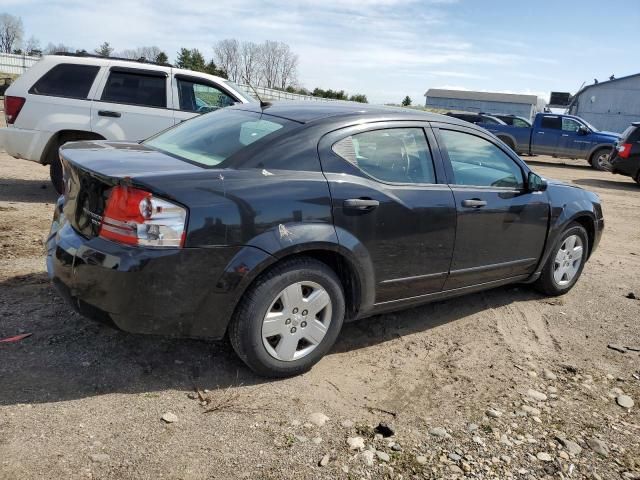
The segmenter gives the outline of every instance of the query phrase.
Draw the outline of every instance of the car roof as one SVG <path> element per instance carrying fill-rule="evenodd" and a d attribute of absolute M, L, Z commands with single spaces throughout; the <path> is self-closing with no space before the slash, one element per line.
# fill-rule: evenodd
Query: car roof
<path fill-rule="evenodd" d="M 310 123 L 329 118 L 349 116 L 365 118 L 382 118 L 392 120 L 412 120 L 454 123 L 465 126 L 465 122 L 442 115 L 423 111 L 405 108 L 338 101 L 317 102 L 309 101 L 280 101 L 271 103 L 261 109 L 260 104 L 246 104 L 233 106 L 227 108 L 253 111 L 283 118 L 301 123 Z"/>

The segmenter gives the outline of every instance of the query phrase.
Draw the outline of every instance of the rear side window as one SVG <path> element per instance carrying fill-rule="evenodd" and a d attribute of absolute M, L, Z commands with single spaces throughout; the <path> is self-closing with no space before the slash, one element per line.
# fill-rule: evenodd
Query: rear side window
<path fill-rule="evenodd" d="M 621 137 L 622 140 L 630 143 L 633 142 L 640 141 L 640 127 L 637 127 L 633 125 L 631 125 L 624 131 Z"/>
<path fill-rule="evenodd" d="M 436 183 L 435 174 L 431 154 L 422 128 L 394 128 L 367 132 L 350 136 L 337 142 L 332 148 L 335 153 L 356 166 L 371 177 L 384 182 L 401 183 Z"/>
<path fill-rule="evenodd" d="M 541 128 L 547 129 L 551 129 L 562 130 L 562 121 L 560 117 L 554 116 L 543 116 L 541 123 Z"/>
<path fill-rule="evenodd" d="M 135 105 L 166 108 L 166 84 L 167 80 L 165 75 L 160 76 L 150 74 L 126 71 L 112 70 L 110 73 L 102 95 L 101 100 L 111 102 Z"/>
<path fill-rule="evenodd" d="M 86 99 L 88 95 L 94 80 L 100 68 L 99 66 L 68 64 L 59 64 L 54 67 L 36 82 L 29 91 L 30 94 L 44 95 L 80 99 Z"/>

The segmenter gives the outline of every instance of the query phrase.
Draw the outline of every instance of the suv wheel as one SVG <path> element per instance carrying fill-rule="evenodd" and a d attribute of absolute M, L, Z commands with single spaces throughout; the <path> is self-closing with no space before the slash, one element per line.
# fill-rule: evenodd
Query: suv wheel
<path fill-rule="evenodd" d="M 590 159 L 591 166 L 595 169 L 603 171 L 609 169 L 610 167 L 609 161 L 611 149 L 607 148 L 602 148 L 595 151 L 592 155 Z"/>
<path fill-rule="evenodd" d="M 244 296 L 229 327 L 229 338 L 236 353 L 253 371 L 261 375 L 273 377 L 282 377 L 300 374 L 308 370 L 324 356 L 334 344 L 343 324 L 345 309 L 344 296 L 341 283 L 335 273 L 326 265 L 316 260 L 304 257 L 285 261 L 257 280 Z"/>
<path fill-rule="evenodd" d="M 563 233 L 543 269 L 541 276 L 535 284 L 536 288 L 547 295 L 556 296 L 566 293 L 574 286 L 581 274 L 587 258 L 588 248 L 588 236 L 586 230 L 577 223 L 572 223 Z"/>

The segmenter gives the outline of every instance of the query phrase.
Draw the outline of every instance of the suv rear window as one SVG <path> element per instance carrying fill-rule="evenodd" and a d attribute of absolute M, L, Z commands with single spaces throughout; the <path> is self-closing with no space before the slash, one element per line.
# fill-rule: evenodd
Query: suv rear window
<path fill-rule="evenodd" d="M 31 94 L 44 95 L 71 98 L 86 99 L 95 78 L 100 68 L 99 66 L 71 64 L 58 64 L 50 70 L 35 83 L 28 92 Z"/>
<path fill-rule="evenodd" d="M 631 125 L 622 133 L 621 140 L 625 141 L 630 143 L 636 141 L 640 141 L 640 127 L 634 126 L 636 125 Z"/>
<path fill-rule="evenodd" d="M 167 100 L 166 88 L 167 78 L 165 75 L 155 75 L 151 73 L 127 71 L 113 70 L 110 73 L 102 95 L 101 100 L 111 102 L 135 105 L 166 108 Z"/>
<path fill-rule="evenodd" d="M 255 142 L 272 136 L 288 127 L 295 126 L 296 123 L 286 119 L 258 113 L 238 110 L 221 109 L 192 119 L 145 141 L 144 144 L 155 149 L 203 167 L 212 167 L 216 166 Z"/>

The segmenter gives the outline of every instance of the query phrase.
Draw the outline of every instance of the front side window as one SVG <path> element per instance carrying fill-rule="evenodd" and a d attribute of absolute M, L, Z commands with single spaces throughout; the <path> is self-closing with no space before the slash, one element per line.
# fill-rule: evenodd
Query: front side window
<path fill-rule="evenodd" d="M 255 112 L 226 109 L 222 109 L 195 118 L 163 132 L 145 141 L 145 145 L 198 165 L 206 167 L 216 166 L 248 146 L 260 140 L 265 139 L 288 127 L 294 126 L 296 122 Z"/>
<path fill-rule="evenodd" d="M 38 80 L 28 92 L 32 94 L 54 96 L 69 98 L 86 99 L 96 76 L 100 68 L 99 66 L 68 64 L 59 64 L 54 67 Z"/>
<path fill-rule="evenodd" d="M 126 71 L 112 70 L 110 73 L 101 98 L 104 101 L 135 105 L 166 108 L 166 76 L 162 75 L 156 75 Z"/>
<path fill-rule="evenodd" d="M 402 183 L 436 183 L 434 168 L 430 150 L 425 137 L 424 131 L 420 128 L 395 128 L 365 132 L 353 135 L 339 141 L 332 148 L 334 152 L 357 167 L 365 173 L 374 178 L 383 182 Z"/>
<path fill-rule="evenodd" d="M 563 117 L 562 120 L 562 130 L 566 132 L 574 132 L 574 133 L 578 131 L 581 124 L 578 122 L 572 119 Z"/>
<path fill-rule="evenodd" d="M 462 185 L 488 187 L 499 187 L 519 189 L 523 188 L 524 182 L 522 171 L 515 161 L 494 144 L 480 137 L 462 132 L 449 130 L 440 130 L 440 135 L 445 145 L 454 175 L 453 184 Z"/>
<path fill-rule="evenodd" d="M 233 105 L 237 101 L 229 95 L 220 89 L 212 85 L 199 83 L 185 79 L 177 79 L 180 110 L 201 113 L 206 113 L 221 108 Z"/>
<path fill-rule="evenodd" d="M 546 129 L 552 129 L 561 130 L 562 126 L 562 122 L 560 117 L 554 116 L 543 116 L 541 123 L 541 128 Z"/>

